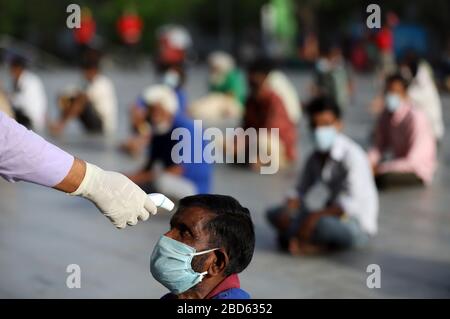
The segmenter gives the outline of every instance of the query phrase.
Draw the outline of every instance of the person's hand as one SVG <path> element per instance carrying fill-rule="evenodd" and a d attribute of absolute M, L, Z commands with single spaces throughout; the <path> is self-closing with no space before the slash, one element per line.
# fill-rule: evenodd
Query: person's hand
<path fill-rule="evenodd" d="M 286 202 L 286 208 L 290 210 L 296 210 L 300 208 L 300 198 L 296 197 L 294 198 L 288 198 Z"/>
<path fill-rule="evenodd" d="M 309 215 L 303 223 L 299 230 L 298 235 L 300 239 L 307 241 L 311 238 L 314 231 L 319 220 L 322 216 L 320 213 L 310 213 Z"/>
<path fill-rule="evenodd" d="M 147 194 L 128 178 L 122 174 L 110 171 L 105 171 L 94 165 L 86 163 L 86 170 L 84 178 L 76 191 L 69 194 L 83 197 L 93 202 L 102 213 L 119 229 L 125 228 L 127 224 L 130 225 L 136 225 L 139 219 L 144 221 L 149 218 L 149 214 L 155 215 L 158 212 L 156 206 Z"/>

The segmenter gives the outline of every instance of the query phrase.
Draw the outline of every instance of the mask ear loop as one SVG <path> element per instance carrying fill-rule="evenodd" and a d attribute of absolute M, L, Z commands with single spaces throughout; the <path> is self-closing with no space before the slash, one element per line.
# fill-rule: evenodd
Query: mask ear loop
<path fill-rule="evenodd" d="M 194 257 L 195 256 L 206 254 L 219 249 L 221 248 L 213 248 L 215 249 L 211 249 L 199 252 L 193 253 L 189 254 Z M 200 273 L 200 282 L 202 281 L 204 277 L 208 274 L 208 271 L 203 271 L 205 272 Z"/>
<path fill-rule="evenodd" d="M 213 248 L 215 249 L 211 249 L 199 252 L 189 254 L 192 256 L 196 256 L 209 253 L 213 251 L 220 249 L 218 248 Z"/>

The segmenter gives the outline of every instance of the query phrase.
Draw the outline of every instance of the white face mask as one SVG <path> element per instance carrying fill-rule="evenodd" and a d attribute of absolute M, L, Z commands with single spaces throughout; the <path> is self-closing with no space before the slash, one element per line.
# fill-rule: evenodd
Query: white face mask
<path fill-rule="evenodd" d="M 317 70 L 322 73 L 325 73 L 331 70 L 331 65 L 326 59 L 322 58 L 317 61 L 316 66 Z"/>
<path fill-rule="evenodd" d="M 317 150 L 321 152 L 327 152 L 331 149 L 333 145 L 337 135 L 337 131 L 335 127 L 333 126 L 321 126 L 323 127 L 319 127 L 314 130 L 314 143 Z"/>
<path fill-rule="evenodd" d="M 390 113 L 394 113 L 400 106 L 402 101 L 401 102 L 401 98 L 398 94 L 392 93 L 387 93 L 385 99 L 385 104 L 387 109 Z"/>
<path fill-rule="evenodd" d="M 170 70 L 166 72 L 165 72 L 163 76 L 162 82 L 167 85 L 173 88 L 177 88 L 180 84 L 180 76 L 177 71 Z"/>
<path fill-rule="evenodd" d="M 155 124 L 157 123 L 152 124 L 152 129 L 155 135 L 163 135 L 169 133 L 172 128 L 172 124 L 169 122 L 163 122 Z"/>

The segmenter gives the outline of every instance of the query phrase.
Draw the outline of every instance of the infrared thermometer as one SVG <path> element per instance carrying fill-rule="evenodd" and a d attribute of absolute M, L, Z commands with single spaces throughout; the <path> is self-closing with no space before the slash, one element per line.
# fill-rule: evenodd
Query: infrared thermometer
<path fill-rule="evenodd" d="M 174 208 L 175 204 L 168 198 L 164 195 L 160 193 L 152 193 L 148 195 L 155 205 L 159 208 L 163 208 L 168 211 L 170 211 Z"/>

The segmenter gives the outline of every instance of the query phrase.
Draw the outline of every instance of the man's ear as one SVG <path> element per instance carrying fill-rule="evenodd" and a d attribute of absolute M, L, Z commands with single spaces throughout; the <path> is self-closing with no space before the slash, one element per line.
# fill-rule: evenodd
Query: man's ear
<path fill-rule="evenodd" d="M 336 127 L 338 131 L 342 131 L 343 129 L 343 121 L 340 119 L 339 119 L 336 124 Z"/>
<path fill-rule="evenodd" d="M 214 251 L 213 254 L 213 260 L 208 270 L 208 274 L 212 276 L 216 276 L 221 274 L 227 267 L 229 263 L 229 258 L 226 252 L 223 248 Z"/>

